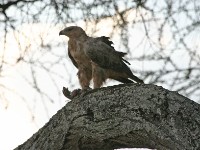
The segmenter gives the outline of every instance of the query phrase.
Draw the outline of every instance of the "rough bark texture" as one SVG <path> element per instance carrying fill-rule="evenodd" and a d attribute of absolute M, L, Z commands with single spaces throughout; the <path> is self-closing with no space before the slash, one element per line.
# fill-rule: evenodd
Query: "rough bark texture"
<path fill-rule="evenodd" d="M 127 85 L 121 85 L 93 90 L 83 94 L 75 98 L 60 110 L 51 118 L 49 122 L 28 140 L 23 144 L 16 148 L 16 150 L 111 150 L 117 148 L 148 148 L 164 150 L 195 150 L 200 149 L 200 105 L 178 94 L 178 93 L 169 91 L 161 87 L 153 85 L 147 85 L 129 84 Z"/>

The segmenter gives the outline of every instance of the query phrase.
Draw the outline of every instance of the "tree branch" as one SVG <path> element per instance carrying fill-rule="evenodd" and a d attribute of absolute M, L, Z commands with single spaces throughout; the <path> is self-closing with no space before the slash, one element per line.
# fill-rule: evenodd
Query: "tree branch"
<path fill-rule="evenodd" d="M 53 116 L 50 121 L 27 141 L 15 149 L 16 150 L 42 149 L 45 150 L 66 150 L 111 150 L 115 148 L 153 148 L 165 150 L 200 149 L 200 113 L 200 105 L 176 93 L 154 85 L 147 85 L 129 84 L 127 85 L 121 85 L 93 90 L 83 94 L 75 98 Z"/>

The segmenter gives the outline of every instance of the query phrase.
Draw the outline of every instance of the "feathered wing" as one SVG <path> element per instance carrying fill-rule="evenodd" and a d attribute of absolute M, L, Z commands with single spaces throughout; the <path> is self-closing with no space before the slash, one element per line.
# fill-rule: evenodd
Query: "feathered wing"
<path fill-rule="evenodd" d="M 78 65 L 74 58 L 72 57 L 71 52 L 73 48 L 76 49 L 76 44 L 73 42 L 76 42 L 70 39 L 70 41 L 68 43 L 68 55 L 75 67 L 78 68 Z M 113 42 L 109 40 L 109 37 L 103 36 L 95 38 L 97 41 L 100 41 L 104 43 L 114 49 L 113 45 L 112 47 Z M 120 52 L 119 53 L 122 57 L 126 55 L 126 53 Z M 129 65 L 130 63 L 126 61 Z"/>
<path fill-rule="evenodd" d="M 143 81 L 138 78 L 139 77 L 134 76 L 129 67 L 126 65 L 127 61 L 123 59 L 124 53 L 116 51 L 113 48 L 101 41 L 96 39 L 91 39 L 90 41 L 89 39 L 84 48 L 86 55 L 95 63 L 101 67 L 105 69 L 110 69 L 116 72 L 123 73 L 121 72 L 125 73 L 133 80 L 140 83 L 143 83 Z M 130 83 L 131 81 L 127 79 L 123 78 L 115 79 L 121 82 L 124 80 L 124 83 Z"/>
<path fill-rule="evenodd" d="M 109 46 L 114 49 L 113 45 L 112 47 L 113 42 L 109 40 L 111 39 L 110 38 L 105 36 L 103 36 L 95 38 L 95 40 L 103 42 Z"/>
<path fill-rule="evenodd" d="M 114 47 L 112 46 L 113 42 L 111 41 L 109 37 L 103 36 L 95 38 L 95 41 L 100 41 L 106 44 L 112 48 L 110 49 L 107 50 L 114 50 Z M 124 57 L 127 53 L 115 51 L 117 52 L 119 56 Z M 130 63 L 124 59 L 122 58 L 123 61 L 130 65 Z"/>

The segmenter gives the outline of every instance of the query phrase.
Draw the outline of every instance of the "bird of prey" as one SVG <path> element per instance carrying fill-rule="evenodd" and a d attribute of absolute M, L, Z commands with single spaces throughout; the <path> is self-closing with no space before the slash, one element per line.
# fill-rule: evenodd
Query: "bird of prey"
<path fill-rule="evenodd" d="M 64 35 L 69 38 L 68 45 L 68 54 L 74 65 L 77 67 L 78 71 L 77 75 L 78 75 L 80 85 L 83 90 L 89 88 L 90 82 L 93 78 L 93 88 L 100 88 L 102 85 L 108 78 L 116 80 L 123 83 L 133 83 L 133 81 L 140 83 L 145 83 L 133 74 L 127 64 L 131 64 L 123 58 L 127 54 L 123 52 L 116 51 L 112 45 L 114 43 L 108 39 L 110 38 L 103 36 L 97 38 L 89 37 L 86 33 L 81 27 L 75 26 L 70 26 L 60 31 L 58 35 Z"/>

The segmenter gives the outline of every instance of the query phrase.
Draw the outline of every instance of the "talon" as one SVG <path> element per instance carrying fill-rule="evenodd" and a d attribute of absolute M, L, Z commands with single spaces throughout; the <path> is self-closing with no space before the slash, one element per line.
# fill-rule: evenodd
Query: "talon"
<path fill-rule="evenodd" d="M 76 96 L 81 94 L 81 89 L 76 89 L 71 92 L 71 96 L 72 98 L 76 97 Z"/>
<path fill-rule="evenodd" d="M 86 92 L 92 90 L 92 88 L 88 87 L 86 89 L 85 87 L 82 91 L 82 92 Z"/>

